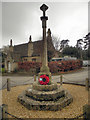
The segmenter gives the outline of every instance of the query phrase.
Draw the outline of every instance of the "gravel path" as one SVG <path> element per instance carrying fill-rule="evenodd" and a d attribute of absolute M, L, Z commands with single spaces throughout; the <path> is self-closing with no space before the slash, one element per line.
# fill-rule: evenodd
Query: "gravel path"
<path fill-rule="evenodd" d="M 71 103 L 71 104 L 60 111 L 41 111 L 29 110 L 27 109 L 22 105 L 18 102 L 17 101 L 17 96 L 24 90 L 31 85 L 27 85 L 19 86 L 11 88 L 11 91 L 9 92 L 5 91 L 7 90 L 5 89 L 1 91 L 0 92 L 2 92 L 2 100 L 3 104 L 7 104 L 8 106 L 8 112 L 18 117 L 19 118 L 73 118 L 83 113 L 83 106 L 88 103 L 88 93 L 83 86 L 63 84 L 63 88 L 69 91 L 72 96 L 73 96 L 73 103 Z M 8 117 L 10 117 L 9 115 Z"/>

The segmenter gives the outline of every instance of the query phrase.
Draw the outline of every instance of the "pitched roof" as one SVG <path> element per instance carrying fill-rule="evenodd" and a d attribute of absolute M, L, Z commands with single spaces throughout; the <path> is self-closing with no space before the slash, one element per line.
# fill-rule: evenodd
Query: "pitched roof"
<path fill-rule="evenodd" d="M 32 56 L 40 56 L 42 54 L 43 48 L 43 42 L 44 41 L 41 40 L 33 42 L 33 52 Z"/>
<path fill-rule="evenodd" d="M 28 55 L 28 44 L 31 42 L 26 43 L 17 45 L 16 44 L 13 48 L 13 53 L 11 54 L 13 59 L 16 61 L 19 61 L 21 57 L 29 56 Z M 32 56 L 41 56 L 43 52 L 43 40 L 38 40 L 40 41 L 36 41 L 32 42 L 33 46 L 33 52 Z M 56 51 L 54 47 L 52 42 L 52 38 L 51 37 L 47 37 L 47 50 L 49 51 L 53 51 L 53 53 L 54 55 Z"/>
<path fill-rule="evenodd" d="M 27 56 L 28 54 L 28 43 L 24 43 L 26 44 L 15 45 L 13 50 L 15 54 L 16 53 L 21 55 L 19 56 Z"/>

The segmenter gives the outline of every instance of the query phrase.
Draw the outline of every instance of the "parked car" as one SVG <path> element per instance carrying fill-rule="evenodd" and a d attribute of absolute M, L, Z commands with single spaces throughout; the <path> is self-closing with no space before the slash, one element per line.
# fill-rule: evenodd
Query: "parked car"
<path fill-rule="evenodd" d="M 62 61 L 64 59 L 62 58 L 52 58 L 51 61 Z"/>
<path fill-rule="evenodd" d="M 83 66 L 85 67 L 90 66 L 90 60 L 83 60 Z"/>

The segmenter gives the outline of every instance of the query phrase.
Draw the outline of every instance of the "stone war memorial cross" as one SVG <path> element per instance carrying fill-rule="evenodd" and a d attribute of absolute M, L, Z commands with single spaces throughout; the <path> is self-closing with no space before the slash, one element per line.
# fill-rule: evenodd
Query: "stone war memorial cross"
<path fill-rule="evenodd" d="M 57 83 L 54 83 L 51 79 L 51 74 L 49 70 L 47 56 L 47 47 L 46 30 L 46 20 L 48 20 L 48 18 L 49 17 L 45 16 L 45 12 L 48 8 L 49 7 L 44 4 L 40 7 L 40 10 L 44 11 L 43 12 L 43 16 L 41 18 L 42 22 L 43 34 L 43 47 L 42 64 L 42 68 L 41 66 L 40 73 L 38 75 L 38 81 L 34 81 L 33 85 L 29 85 L 31 86 L 25 90 L 19 95 L 17 99 L 18 99 L 18 103 L 19 102 L 27 108 L 27 109 L 32 110 L 48 110 L 53 111 L 60 110 L 71 103 L 73 100 L 72 95 L 71 97 L 70 93 L 63 89 L 61 85 L 57 85 Z"/>
<path fill-rule="evenodd" d="M 46 17 L 45 14 L 45 13 L 48 8 L 48 5 L 47 7 L 44 3 L 40 8 L 40 10 L 44 11 L 43 12 L 43 16 L 41 17 L 43 32 L 43 49 L 42 62 L 42 66 L 40 70 L 40 72 L 38 77 L 40 78 L 41 75 L 46 75 L 47 77 L 45 78 L 49 77 L 49 81 L 48 84 L 51 84 L 51 74 L 49 70 L 47 56 L 47 45 L 46 32 L 46 22 L 48 19 L 47 15 Z M 43 81 L 45 79 L 44 77 Z"/>

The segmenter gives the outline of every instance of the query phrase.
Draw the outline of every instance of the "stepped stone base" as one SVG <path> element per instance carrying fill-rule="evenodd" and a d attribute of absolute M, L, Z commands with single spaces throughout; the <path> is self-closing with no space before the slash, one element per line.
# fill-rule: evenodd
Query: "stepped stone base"
<path fill-rule="evenodd" d="M 50 85 L 41 85 L 37 84 L 39 83 L 35 83 L 31 86 L 33 87 L 30 87 L 26 90 L 22 92 L 23 93 L 18 96 L 18 101 L 28 109 L 31 110 L 49 110 L 53 111 L 60 110 L 71 103 L 73 100 L 72 96 L 65 90 L 60 86 L 56 86 L 58 85 L 53 83 L 51 85 L 52 86 L 49 90 Z M 49 91 L 46 91 L 47 89 L 44 89 L 44 86 L 49 89 L 47 90 Z M 39 87 L 35 87 L 35 86 L 39 86 Z M 40 86 L 42 87 L 41 89 Z"/>
<path fill-rule="evenodd" d="M 32 88 L 33 86 L 33 89 L 40 91 L 52 91 L 57 89 L 57 84 L 52 82 L 51 83 L 50 85 L 41 85 L 37 83 L 39 82 L 34 82 Z"/>
<path fill-rule="evenodd" d="M 31 89 L 26 90 L 26 96 L 30 97 L 36 100 L 43 101 L 54 101 L 60 98 L 65 96 L 65 91 L 61 88 L 59 88 L 53 91 L 49 91 L 47 92 L 43 91 L 39 91 Z"/>

